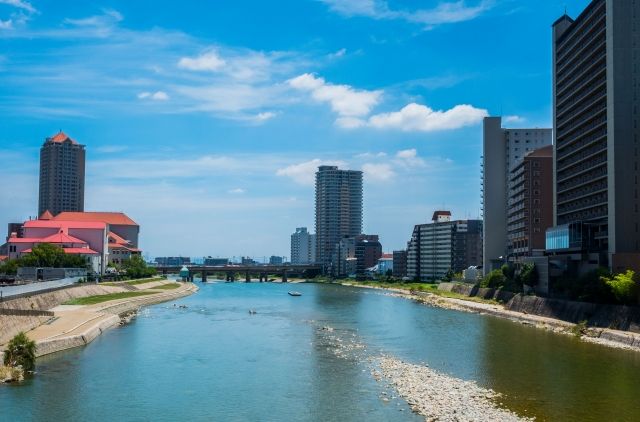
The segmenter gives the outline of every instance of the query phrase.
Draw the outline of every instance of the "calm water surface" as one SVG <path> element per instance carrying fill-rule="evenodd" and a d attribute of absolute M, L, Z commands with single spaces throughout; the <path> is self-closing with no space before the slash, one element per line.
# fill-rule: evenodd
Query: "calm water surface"
<path fill-rule="evenodd" d="M 189 420 L 194 421 L 420 421 L 402 400 L 382 401 L 385 385 L 374 381 L 365 362 L 349 357 L 338 357 L 322 326 L 334 327 L 332 335 L 367 345 L 365 355 L 391 354 L 414 363 L 424 362 L 454 376 L 475 381 L 505 394 L 503 405 L 521 414 L 535 416 L 540 420 L 576 421 L 601 420 L 640 420 L 640 354 L 610 349 L 491 317 L 433 308 L 370 290 L 327 285 L 236 284 L 201 284 L 198 293 L 175 303 L 189 306 L 183 310 L 170 303 L 147 308 L 132 324 L 107 332 L 86 347 L 39 359 L 37 376 L 19 386 L 0 386 L 0 420 L 105 421 Z M 286 292 L 294 288 L 304 293 L 302 297 L 289 297 Z"/>

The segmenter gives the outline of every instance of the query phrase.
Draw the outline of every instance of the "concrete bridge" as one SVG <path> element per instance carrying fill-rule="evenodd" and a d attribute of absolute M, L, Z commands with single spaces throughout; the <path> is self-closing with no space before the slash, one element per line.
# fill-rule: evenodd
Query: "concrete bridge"
<path fill-rule="evenodd" d="M 246 282 L 250 281 L 253 275 L 257 276 L 260 282 L 268 281 L 269 275 L 275 275 L 281 277 L 283 282 L 287 282 L 289 277 L 294 276 L 312 278 L 322 273 L 322 265 L 302 264 L 288 264 L 286 265 L 230 265 L 216 266 L 194 265 L 185 265 L 189 271 L 188 281 L 193 281 L 195 275 L 200 275 L 203 282 L 207 281 L 208 275 L 218 273 L 224 273 L 226 281 L 235 281 L 243 276 Z M 166 276 L 168 274 L 178 274 L 183 266 L 156 266 L 155 268 L 159 274 Z"/>

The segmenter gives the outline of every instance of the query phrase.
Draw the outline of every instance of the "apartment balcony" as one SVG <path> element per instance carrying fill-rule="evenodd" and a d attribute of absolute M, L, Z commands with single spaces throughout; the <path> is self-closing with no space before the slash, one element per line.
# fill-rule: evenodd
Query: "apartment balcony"
<path fill-rule="evenodd" d="M 602 206 L 607 204 L 608 198 L 606 191 L 593 195 L 592 199 L 588 199 L 574 200 L 572 205 L 558 205 L 557 210 L 558 215 L 562 214 L 566 214 L 572 212 L 581 211 Z"/>
<path fill-rule="evenodd" d="M 556 172 L 560 173 L 565 171 L 573 167 L 582 162 L 591 162 L 596 157 L 600 155 L 604 155 L 606 161 L 607 151 L 607 146 L 606 142 L 600 142 L 600 144 L 597 144 L 570 158 L 565 160 L 558 159 Z"/>
<path fill-rule="evenodd" d="M 599 44 L 593 48 L 585 58 L 579 65 L 580 67 L 571 68 L 571 72 L 564 74 L 556 72 L 556 94 L 560 99 L 558 103 L 564 102 L 569 92 L 574 92 L 578 91 L 587 84 L 593 80 L 594 76 L 598 75 L 602 70 L 606 68 L 606 40 L 603 38 Z M 584 81 L 583 82 L 576 86 L 576 82 Z M 591 75 L 590 78 L 586 76 Z"/>
<path fill-rule="evenodd" d="M 603 182 L 598 182 L 592 185 L 589 185 L 583 188 L 579 189 L 567 194 L 560 192 L 558 194 L 558 206 L 577 200 L 583 199 L 593 195 L 607 192 L 607 184 L 606 180 Z"/>
<path fill-rule="evenodd" d="M 602 97 L 597 101 L 593 103 L 591 107 L 582 110 L 570 119 L 562 121 L 558 118 L 558 132 L 561 133 L 567 128 L 572 128 L 578 126 L 591 118 L 597 115 L 602 113 L 606 113 L 607 106 L 606 101 L 606 97 Z"/>
<path fill-rule="evenodd" d="M 605 140 L 607 135 L 606 127 L 603 127 L 598 131 L 586 137 L 563 140 L 563 145 L 558 145 L 556 148 L 556 157 L 558 161 L 568 157 L 573 154 L 591 146 L 598 141 Z"/>
<path fill-rule="evenodd" d="M 602 36 L 591 45 L 591 47 L 578 56 L 573 57 L 573 65 L 569 67 L 564 66 L 556 68 L 556 80 L 558 88 L 563 88 L 577 77 L 578 78 L 596 64 L 597 64 L 600 58 L 606 55 L 606 38 Z"/>
<path fill-rule="evenodd" d="M 587 133 L 594 129 L 606 124 L 607 119 L 606 112 L 606 107 L 597 112 L 597 116 L 587 120 L 582 120 L 575 122 L 570 126 L 566 128 L 562 131 L 559 130 L 557 134 L 557 138 L 562 139 L 571 135 L 576 136 L 582 133 Z"/>
<path fill-rule="evenodd" d="M 599 157 L 583 163 L 571 168 L 570 170 L 558 171 L 557 173 L 557 177 L 558 185 L 573 178 L 596 168 L 602 166 L 606 167 L 607 159 L 606 153 Z"/>
<path fill-rule="evenodd" d="M 606 166 L 604 166 L 587 173 L 578 178 L 572 179 L 568 182 L 558 183 L 557 187 L 558 193 L 573 189 L 579 187 L 587 185 L 599 180 L 606 179 L 608 173 Z"/>
<path fill-rule="evenodd" d="M 558 67 L 564 67 L 576 60 L 571 57 L 579 56 L 584 49 L 588 46 L 593 39 L 599 36 L 604 36 L 606 28 L 602 19 L 606 13 L 605 8 L 601 6 L 592 12 L 589 18 L 584 18 L 573 31 L 571 35 L 561 41 L 556 50 L 556 61 Z"/>

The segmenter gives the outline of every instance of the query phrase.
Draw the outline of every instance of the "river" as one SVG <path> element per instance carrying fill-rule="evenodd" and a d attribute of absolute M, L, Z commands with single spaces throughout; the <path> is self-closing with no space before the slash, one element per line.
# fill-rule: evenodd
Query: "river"
<path fill-rule="evenodd" d="M 640 419 L 640 354 L 586 343 L 573 338 L 487 316 L 435 308 L 373 290 L 323 284 L 227 283 L 207 283 L 194 295 L 174 302 L 187 308 L 168 303 L 145 308 L 132 323 L 105 333 L 88 346 L 38 359 L 38 375 L 17 386 L 0 386 L 0 421 L 118 421 L 175 420 L 208 421 L 423 421 L 382 382 L 376 382 L 364 357 L 385 353 L 409 362 L 422 363 L 458 378 L 471 380 L 501 393 L 503 406 L 525 416 L 534 416 L 539 420 L 575 421 Z M 336 353 L 336 341 L 364 345 L 357 357 Z M 300 298 L 286 295 L 291 288 L 304 293 Z"/>

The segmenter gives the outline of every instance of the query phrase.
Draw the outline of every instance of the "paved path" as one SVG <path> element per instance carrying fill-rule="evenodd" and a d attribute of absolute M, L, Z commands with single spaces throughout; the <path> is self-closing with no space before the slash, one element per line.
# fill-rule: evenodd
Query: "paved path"
<path fill-rule="evenodd" d="M 79 277 L 73 277 L 64 279 L 41 282 L 36 282 L 22 285 L 12 286 L 6 286 L 0 287 L 0 292 L 2 292 L 2 297 L 6 299 L 16 295 L 27 293 L 36 292 L 42 290 L 72 285 L 78 281 Z"/>

